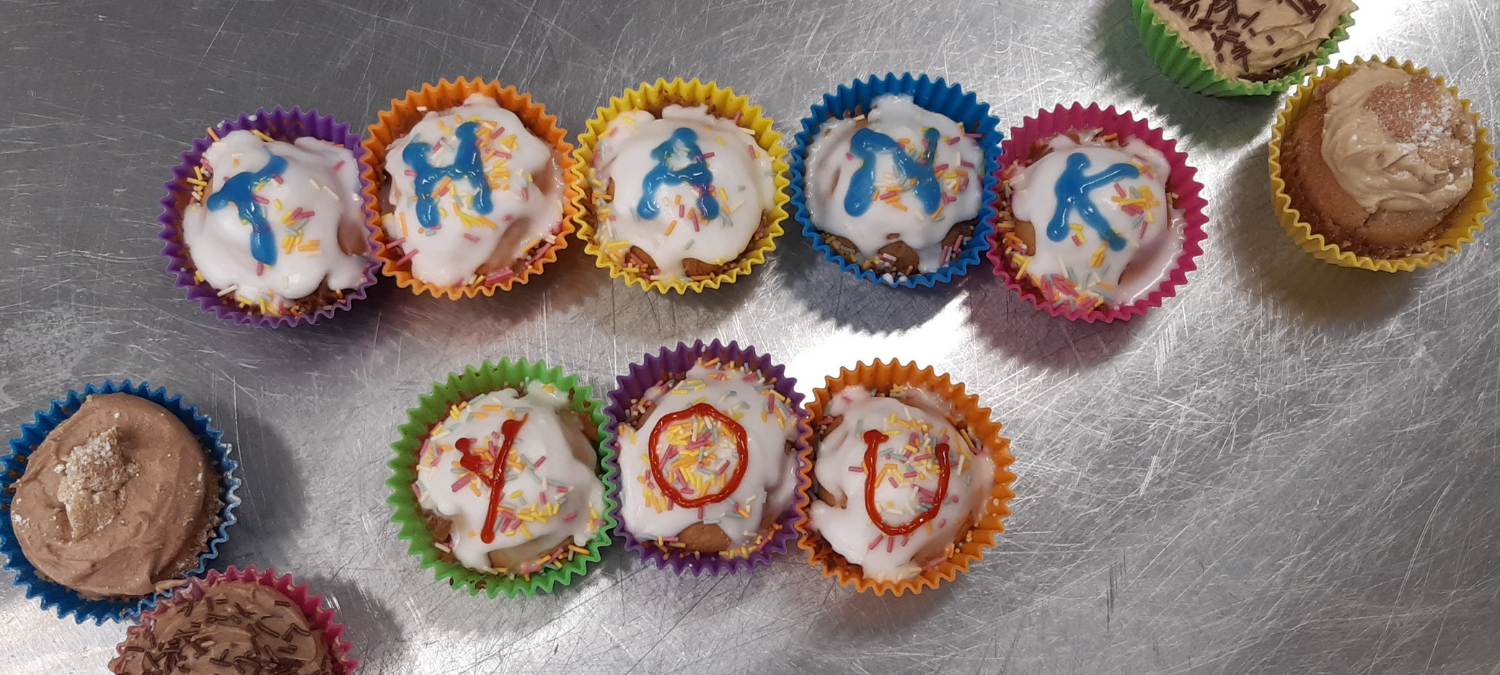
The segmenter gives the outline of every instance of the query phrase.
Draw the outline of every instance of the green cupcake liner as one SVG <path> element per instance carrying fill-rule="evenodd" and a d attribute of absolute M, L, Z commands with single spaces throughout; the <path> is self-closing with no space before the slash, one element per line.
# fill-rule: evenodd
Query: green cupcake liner
<path fill-rule="evenodd" d="M 386 482 L 393 492 L 387 500 L 395 509 L 391 520 L 401 526 L 399 538 L 410 542 L 408 551 L 420 559 L 422 568 L 432 568 L 437 580 L 447 580 L 453 587 L 466 589 L 472 596 L 485 591 L 492 599 L 502 592 L 509 598 L 552 592 L 555 586 L 568 586 L 575 576 L 586 574 L 588 563 L 600 561 L 600 550 L 611 542 L 610 534 L 618 523 L 610 514 L 617 508 L 612 495 L 617 493 L 614 451 L 600 444 L 608 420 L 601 412 L 602 404 L 592 396 L 591 388 L 578 384 L 578 378 L 540 361 L 502 359 L 497 363 L 485 362 L 477 368 L 470 366 L 461 373 L 451 373 L 445 383 L 434 383 L 432 392 L 418 398 L 418 407 L 407 410 L 408 422 L 398 429 L 401 439 L 392 445 L 397 456 L 387 464 L 394 474 Z M 571 410 L 587 414 L 596 427 L 595 445 L 598 449 L 604 489 L 604 524 L 586 546 L 588 554 L 575 554 L 562 565 L 525 576 L 512 577 L 475 571 L 458 564 L 441 561 L 411 487 L 416 478 L 415 466 L 420 445 L 432 426 L 446 418 L 451 405 L 496 390 L 521 386 L 532 382 L 542 382 L 570 392 Z"/>
<path fill-rule="evenodd" d="M 1201 95 L 1221 97 L 1272 95 L 1284 92 L 1300 82 L 1305 75 L 1328 63 L 1341 42 L 1348 38 L 1347 29 L 1354 24 L 1353 13 L 1358 9 L 1355 5 L 1341 17 L 1339 24 L 1310 61 L 1301 68 L 1276 79 L 1261 82 L 1225 77 L 1217 72 L 1197 53 L 1185 44 L 1154 10 L 1148 6 L 1147 0 L 1132 0 L 1136 23 L 1146 48 L 1164 74 L 1179 85 Z"/>

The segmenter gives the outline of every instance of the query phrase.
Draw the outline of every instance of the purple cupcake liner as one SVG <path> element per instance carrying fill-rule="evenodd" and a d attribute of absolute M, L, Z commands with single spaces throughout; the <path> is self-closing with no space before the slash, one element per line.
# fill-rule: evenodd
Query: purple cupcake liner
<path fill-rule="evenodd" d="M 797 416 L 797 482 L 793 504 L 777 522 L 779 528 L 762 547 L 747 557 L 728 558 L 667 553 L 654 545 L 636 540 L 627 529 L 623 517 L 623 494 L 613 494 L 615 505 L 611 513 L 617 523 L 616 533 L 624 539 L 626 550 L 637 551 L 643 559 L 663 569 L 669 567 L 679 575 L 690 571 L 694 576 L 731 574 L 770 562 L 775 555 L 785 553 L 798 537 L 797 526 L 806 516 L 811 485 L 811 449 L 808 443 L 811 433 L 807 412 L 802 404 L 803 396 L 794 389 L 795 379 L 785 376 L 783 367 L 748 346 L 742 348 L 733 340 L 725 345 L 716 340 L 709 345 L 700 340 L 690 346 L 682 342 L 674 349 L 664 347 L 658 355 L 646 355 L 641 363 L 632 364 L 628 374 L 618 378 L 619 386 L 608 394 L 608 404 L 603 413 L 610 419 L 603 443 L 615 451 L 608 460 L 619 479 L 616 489 L 620 491 L 628 478 L 620 474 L 618 438 L 614 430 L 627 418 L 626 410 L 653 386 L 687 372 L 701 358 L 716 358 L 723 362 L 741 364 L 753 369 L 768 380 L 775 379 L 774 388 L 788 400 Z"/>
<path fill-rule="evenodd" d="M 318 319 L 332 317 L 336 310 L 348 309 L 354 300 L 364 298 L 368 287 L 376 283 L 380 262 L 373 256 L 376 249 L 376 213 L 367 199 L 360 205 L 364 214 L 369 263 L 365 271 L 364 283 L 345 293 L 339 302 L 312 313 L 296 315 L 268 315 L 243 311 L 232 299 L 219 296 L 219 291 L 207 283 L 195 280 L 195 268 L 187 256 L 182 241 L 182 210 L 190 199 L 193 186 L 186 181 L 195 177 L 194 169 L 214 139 L 206 136 L 194 139 L 190 150 L 181 154 L 181 163 L 172 169 L 172 179 L 163 184 L 167 194 L 159 202 L 163 213 L 156 219 L 163 229 L 157 237 L 165 243 L 161 254 L 168 259 L 167 271 L 175 276 L 175 287 L 186 290 L 188 300 L 197 300 L 204 311 L 213 312 L 218 318 L 240 324 L 276 327 L 315 323 Z M 278 106 L 269 112 L 262 108 L 251 114 L 225 120 L 210 130 L 218 136 L 237 130 L 257 130 L 279 140 L 311 137 L 341 145 L 352 152 L 357 163 L 362 161 L 365 153 L 359 133 L 350 133 L 349 124 L 337 122 L 331 115 L 320 116 L 315 108 L 302 112 L 298 106 L 288 111 Z M 368 191 L 368 183 L 361 177 L 361 195 Z"/>

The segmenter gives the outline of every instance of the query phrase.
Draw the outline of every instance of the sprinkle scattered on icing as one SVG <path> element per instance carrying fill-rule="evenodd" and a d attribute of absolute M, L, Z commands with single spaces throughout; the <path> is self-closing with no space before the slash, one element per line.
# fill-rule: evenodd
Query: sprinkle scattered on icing
<path fill-rule="evenodd" d="M 401 264 L 409 263 L 413 277 L 444 288 L 491 284 L 516 274 L 516 268 L 541 257 L 554 245 L 561 226 L 565 189 L 553 147 L 531 133 L 517 115 L 482 94 L 473 94 L 461 106 L 443 111 L 431 111 L 404 137 L 391 145 L 384 168 L 390 177 L 390 211 L 381 219 L 388 238 L 402 251 Z"/>
<path fill-rule="evenodd" d="M 731 540 L 732 548 L 720 554 L 725 557 L 745 556 L 759 548 L 773 533 L 760 528 L 765 514 L 781 515 L 791 506 L 795 491 L 796 455 L 786 451 L 787 443 L 796 439 L 797 415 L 786 398 L 756 372 L 712 361 L 698 363 L 679 380 L 653 386 L 631 410 L 644 416 L 640 433 L 626 423 L 617 427 L 622 475 L 622 526 L 639 540 L 671 549 L 682 531 L 697 522 L 718 525 Z M 682 501 L 672 498 L 652 469 L 652 454 L 658 454 L 660 468 L 672 488 L 684 492 Z M 745 452 L 741 454 L 737 447 L 742 437 Z"/>
<path fill-rule="evenodd" d="M 184 211 L 183 238 L 199 278 L 242 307 L 253 307 L 268 315 L 301 312 L 295 302 L 313 293 L 324 283 L 335 292 L 352 289 L 363 283 L 368 257 L 364 250 L 366 237 L 356 159 L 346 147 L 306 136 L 291 143 L 273 140 L 259 132 L 240 130 L 225 134 L 206 149 L 190 183 L 195 187 L 192 199 Z M 341 240 L 358 242 L 359 252 L 347 253 L 340 245 Z"/>
<path fill-rule="evenodd" d="M 549 384 L 531 383 L 523 395 L 515 389 L 501 389 L 453 406 L 444 420 L 432 429 L 419 449 L 414 490 L 421 507 L 452 520 L 450 541 L 434 543 L 450 551 L 467 568 L 494 573 L 526 576 L 550 565 L 561 565 L 584 548 L 603 524 L 603 486 L 596 474 L 597 457 L 564 393 Z M 504 570 L 491 566 L 489 553 L 502 552 L 513 564 Z"/>
<path fill-rule="evenodd" d="M 838 505 L 815 500 L 811 509 L 811 523 L 835 551 L 851 563 L 861 565 L 866 578 L 893 581 L 917 576 L 925 566 L 947 560 L 960 537 L 982 512 L 994 481 L 994 464 L 989 452 L 966 431 L 954 426 L 949 404 L 920 389 L 898 387 L 884 397 L 860 386 L 838 391 L 829 403 L 826 415 L 843 419 L 821 442 L 814 470 L 820 489 Z"/>
<path fill-rule="evenodd" d="M 1173 205 L 1165 186 L 1171 165 L 1161 153 L 1137 138 L 1122 142 L 1093 130 L 1060 135 L 1043 144 L 1046 154 L 1027 166 L 1013 165 L 1003 179 L 1012 217 L 1039 229 L 1031 252 L 1015 231 L 1015 222 L 1001 223 L 1000 236 L 1006 254 L 1019 273 L 1053 303 L 1087 309 L 1131 304 L 1156 289 L 1169 273 L 1182 247 L 1185 225 L 1182 211 Z M 1086 172 L 1093 165 L 1107 167 L 1092 175 Z"/>
<path fill-rule="evenodd" d="M 761 227 L 763 214 L 774 206 L 774 176 L 770 155 L 758 146 L 751 131 L 709 113 L 707 106 L 691 107 L 669 105 L 657 117 L 646 111 L 628 111 L 611 121 L 600 138 L 594 163 L 593 190 L 599 223 L 597 243 L 617 265 L 668 280 L 688 278 L 683 261 L 689 258 L 716 266 L 739 259 Z M 655 264 L 655 271 L 629 255 L 632 245 L 645 252 Z"/>
<path fill-rule="evenodd" d="M 875 100 L 867 116 L 826 120 L 807 152 L 806 195 L 810 218 L 819 230 L 847 239 L 854 244 L 863 260 L 878 263 L 881 248 L 899 239 L 917 252 L 920 272 L 933 272 L 957 255 L 962 246 L 944 247 L 943 240 L 954 225 L 976 218 L 981 207 L 983 153 L 976 139 L 951 118 L 919 107 L 909 95 L 882 95 Z"/>

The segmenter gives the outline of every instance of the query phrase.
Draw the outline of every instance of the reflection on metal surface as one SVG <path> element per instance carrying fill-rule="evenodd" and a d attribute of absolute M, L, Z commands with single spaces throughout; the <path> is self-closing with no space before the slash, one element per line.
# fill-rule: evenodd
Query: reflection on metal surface
<path fill-rule="evenodd" d="M 1378 275 L 1319 263 L 1288 242 L 1271 213 L 1265 147 L 1278 100 L 1211 100 L 1179 90 L 1153 68 L 1122 0 L 1037 0 L 1026 2 L 779 0 L 711 6 L 690 0 L 474 4 L 323 1 L 289 3 L 201 2 L 174 7 L 93 1 L 0 5 L 0 85 L 0 429 L 10 437 L 41 403 L 84 382 L 131 376 L 169 387 L 212 414 L 241 461 L 244 505 L 220 564 L 275 566 L 331 598 L 368 673 L 603 672 L 1003 672 L 1008 673 L 1489 672 L 1499 660 L 1500 590 L 1500 327 L 1500 250 L 1491 231 L 1449 262 L 1418 274 Z M 155 239 L 156 199 L 176 157 L 209 123 L 266 105 L 312 106 L 361 127 L 405 89 L 450 75 L 494 76 L 542 100 L 574 134 L 610 95 L 657 76 L 712 77 L 763 106 L 786 136 L 817 98 L 843 82 L 890 70 L 939 74 L 990 101 L 1006 129 L 1045 106 L 1090 99 L 1137 111 L 1179 139 L 1200 171 L 1212 217 L 1205 254 L 1176 299 L 1126 324 L 1088 325 L 1052 319 L 1024 304 L 981 269 L 951 287 L 915 291 L 884 289 L 842 273 L 790 232 L 764 268 L 715 294 L 668 298 L 613 282 L 574 246 L 539 279 L 501 296 L 455 302 L 415 296 L 385 280 L 344 316 L 287 331 L 219 323 L 173 290 Z M 1017 501 L 997 549 L 959 581 L 914 597 L 863 597 L 830 581 L 793 554 L 764 570 L 723 578 L 678 578 L 614 549 L 590 576 L 547 598 L 485 600 L 446 588 L 408 556 L 387 516 L 384 463 L 405 409 L 448 372 L 500 355 L 546 359 L 603 390 L 646 352 L 694 338 L 739 339 L 785 363 L 804 394 L 858 358 L 901 357 L 946 370 L 996 412 L 1014 442 Z M 1496 111 L 1497 13 L 1487 0 L 1365 1 L 1341 55 L 1387 54 L 1433 68 L 1490 116 Z M 17 675 L 100 672 L 125 628 L 65 625 L 9 586 L 0 589 L 0 615 L 15 637 L 0 654 L 0 672 Z"/>

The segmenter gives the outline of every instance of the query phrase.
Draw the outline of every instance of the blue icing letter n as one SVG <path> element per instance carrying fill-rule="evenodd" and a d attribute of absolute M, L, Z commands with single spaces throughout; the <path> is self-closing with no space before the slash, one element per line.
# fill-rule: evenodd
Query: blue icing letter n
<path fill-rule="evenodd" d="M 906 178 L 915 182 L 914 192 L 928 215 L 934 214 L 940 205 L 942 192 L 934 171 L 933 163 L 940 135 L 936 129 L 928 128 L 924 131 L 926 149 L 922 160 L 913 159 L 899 144 L 888 136 L 865 127 L 858 130 L 851 138 L 851 153 L 861 160 L 861 165 L 852 176 L 844 202 L 846 213 L 856 217 L 863 215 L 871 206 L 875 191 L 876 158 L 879 153 L 888 153 L 892 157 L 897 171 Z"/>
<path fill-rule="evenodd" d="M 697 133 L 693 130 L 685 127 L 676 129 L 670 138 L 657 146 L 650 154 L 657 163 L 643 179 L 642 194 L 636 208 L 637 216 L 649 221 L 659 216 L 659 208 L 656 201 L 656 193 L 663 185 L 689 184 L 698 194 L 697 209 L 704 220 L 713 220 L 719 216 L 719 204 L 713 193 L 713 175 L 706 162 L 706 158 L 697 143 Z M 679 153 L 679 147 L 686 153 L 688 163 L 680 169 L 673 169 L 670 164 Z"/>
<path fill-rule="evenodd" d="M 1095 189 L 1120 180 L 1139 178 L 1139 169 L 1132 165 L 1123 163 L 1114 164 L 1097 174 L 1090 176 L 1084 174 L 1092 162 L 1084 153 L 1074 153 L 1067 158 L 1065 170 L 1055 184 L 1056 209 L 1047 229 L 1047 237 L 1054 242 L 1061 242 L 1067 237 L 1070 229 L 1068 219 L 1070 212 L 1077 211 L 1084 223 L 1096 230 L 1112 251 L 1122 250 L 1127 243 L 1111 228 L 1107 220 L 1098 210 L 1089 198 L 1089 193 Z"/>
<path fill-rule="evenodd" d="M 485 173 L 477 140 L 478 122 L 472 121 L 464 123 L 457 128 L 455 134 L 458 140 L 454 160 L 449 166 L 435 167 L 430 163 L 429 157 L 432 147 L 428 143 L 410 142 L 402 153 L 402 158 L 415 174 L 414 185 L 417 200 L 416 213 L 420 225 L 425 228 L 433 228 L 439 225 L 439 209 L 434 193 L 444 177 L 456 180 L 466 180 L 475 190 L 472 200 L 472 209 L 479 214 L 488 214 L 492 211 L 491 190 Z"/>
<path fill-rule="evenodd" d="M 277 262 L 277 248 L 276 239 L 268 223 L 261 204 L 256 201 L 255 190 L 285 171 L 287 164 L 285 159 L 277 155 L 268 153 L 270 158 L 266 165 L 257 172 L 237 174 L 227 179 L 219 191 L 208 196 L 205 205 L 209 210 L 216 211 L 234 204 L 237 208 L 240 219 L 251 226 L 250 250 L 254 260 L 269 266 Z"/>

